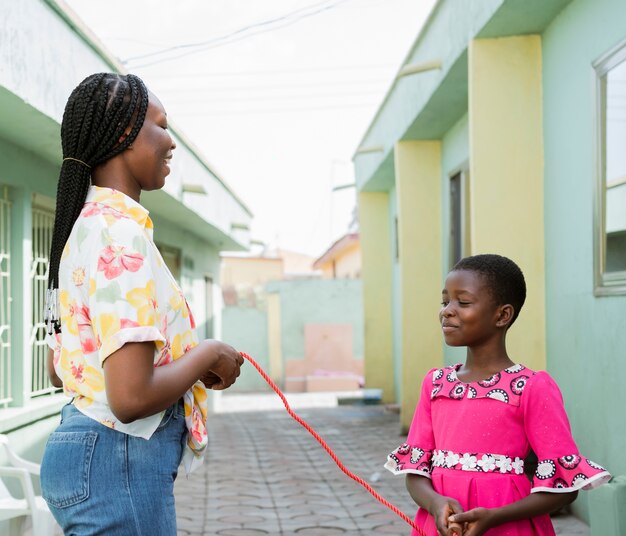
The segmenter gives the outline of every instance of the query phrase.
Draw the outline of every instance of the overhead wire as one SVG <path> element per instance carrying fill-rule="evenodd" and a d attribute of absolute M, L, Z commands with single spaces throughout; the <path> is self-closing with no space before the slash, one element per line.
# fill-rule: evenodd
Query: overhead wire
<path fill-rule="evenodd" d="M 232 71 L 212 72 L 200 73 L 196 72 L 190 73 L 178 73 L 164 72 L 153 76 L 156 78 L 189 78 L 218 77 L 260 75 L 271 75 L 284 74 L 288 75 L 313 73 L 343 71 L 357 70 L 386 69 L 396 66 L 395 64 L 387 64 L 359 65 L 338 65 L 330 67 L 310 68 L 273 69 L 267 70 Z"/>
<path fill-rule="evenodd" d="M 181 110 L 176 112 L 176 116 L 187 116 L 192 115 L 195 117 L 214 116 L 233 115 L 251 115 L 274 114 L 284 114 L 296 112 L 323 111 L 337 109 L 347 109 L 368 108 L 376 106 L 378 102 L 370 103 L 336 105 L 328 106 L 302 107 L 271 109 L 252 109 L 246 110 L 240 109 L 231 111 L 227 110 L 205 111 L 201 111 L 195 110 L 187 112 Z"/>
<path fill-rule="evenodd" d="M 304 7 L 287 14 L 254 24 L 249 25 L 219 37 L 195 43 L 182 44 L 164 48 L 160 50 L 140 55 L 130 57 L 121 61 L 126 65 L 136 60 L 145 59 L 183 49 L 191 49 L 174 56 L 158 59 L 145 63 L 133 66 L 136 69 L 149 66 L 167 61 L 171 61 L 186 56 L 249 38 L 253 36 L 289 26 L 305 18 L 311 17 L 334 8 L 341 4 L 351 0 L 336 0 L 332 3 L 328 4 L 329 0 L 324 1 Z M 261 30 L 241 36 L 238 35 L 253 29 L 269 25 L 272 24 L 278 24 L 274 27 Z M 291 20 L 292 16 L 303 11 L 317 7 L 322 6 L 311 12 L 305 13 Z"/>
<path fill-rule="evenodd" d="M 285 90 L 295 89 L 324 88 L 329 88 L 356 85 L 360 86 L 378 84 L 387 84 L 389 80 L 383 79 L 370 79 L 368 80 L 353 80 L 322 82 L 312 82 L 304 81 L 300 84 L 278 83 L 270 85 L 266 84 L 254 85 L 249 84 L 224 86 L 215 85 L 211 86 L 197 86 L 184 88 L 178 87 L 166 87 L 160 86 L 158 91 L 163 92 L 174 91 L 177 93 L 183 93 L 203 91 L 211 92 L 228 91 L 258 91 L 278 89 Z"/>

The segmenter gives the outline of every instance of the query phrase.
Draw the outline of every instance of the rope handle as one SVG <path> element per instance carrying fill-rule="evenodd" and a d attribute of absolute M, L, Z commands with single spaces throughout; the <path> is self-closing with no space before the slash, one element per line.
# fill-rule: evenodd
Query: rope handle
<path fill-rule="evenodd" d="M 422 529 L 410 518 L 395 506 L 384 498 L 373 489 L 371 485 L 364 481 L 362 478 L 348 470 L 328 445 L 312 427 L 292 410 L 285 396 L 274 382 L 253 358 L 244 352 L 239 353 L 254 366 L 268 384 L 276 393 L 281 399 L 289 415 L 308 431 L 318 442 L 330 456 L 342 472 L 365 488 L 376 500 L 391 510 L 417 531 L 419 535 L 426 536 Z"/>

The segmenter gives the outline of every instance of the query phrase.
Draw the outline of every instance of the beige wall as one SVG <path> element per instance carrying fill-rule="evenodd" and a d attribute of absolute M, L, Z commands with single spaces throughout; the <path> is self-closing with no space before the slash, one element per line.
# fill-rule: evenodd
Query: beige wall
<path fill-rule="evenodd" d="M 378 388 L 383 390 L 383 403 L 396 403 L 395 385 L 393 365 L 392 298 L 392 261 L 391 230 L 389 210 L 389 194 L 385 192 L 360 192 L 358 200 L 361 235 L 360 234 L 363 263 L 362 278 L 363 289 L 365 384 L 366 388 Z"/>
<path fill-rule="evenodd" d="M 256 258 L 222 257 L 220 282 L 223 287 L 232 286 L 238 287 L 242 286 L 254 287 L 263 285 L 269 281 L 282 279 L 283 275 L 283 260 L 280 258 Z"/>
<path fill-rule="evenodd" d="M 524 272 L 528 289 L 524 310 L 507 336 L 507 348 L 512 359 L 535 369 L 542 369 L 546 367 L 545 340 L 544 203 L 542 105 L 542 63 L 541 36 L 531 35 L 494 39 L 482 39 L 471 41 L 469 49 L 469 96 L 471 253 L 497 253 L 512 258 Z"/>
<path fill-rule="evenodd" d="M 419 387 L 422 379 L 429 369 L 443 365 L 443 351 L 440 332 L 437 322 L 437 311 L 441 296 L 442 269 L 441 264 L 441 141 L 405 141 L 395 144 L 395 162 L 401 295 L 402 350 L 401 377 L 401 422 L 403 429 L 408 430 L 420 393 Z"/>
<path fill-rule="evenodd" d="M 335 258 L 317 266 L 322 272 L 322 277 L 326 279 L 334 278 L 360 278 L 361 274 L 361 251 L 360 242 L 356 242 L 351 244 L 337 254 Z"/>

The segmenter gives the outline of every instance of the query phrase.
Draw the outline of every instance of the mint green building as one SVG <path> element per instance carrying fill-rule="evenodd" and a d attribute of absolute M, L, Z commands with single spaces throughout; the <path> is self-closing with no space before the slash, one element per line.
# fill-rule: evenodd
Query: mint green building
<path fill-rule="evenodd" d="M 623 415 L 626 399 L 620 373 L 626 365 L 626 51 L 626 2 L 615 0 L 439 0 L 414 43 L 355 154 L 363 259 L 366 386 L 382 388 L 385 401 L 401 403 L 403 427 L 408 427 L 419 393 L 419 381 L 429 368 L 461 361 L 465 353 L 443 346 L 437 317 L 443 278 L 460 256 L 494 251 L 514 258 L 525 272 L 529 290 L 527 304 L 507 340 L 512 358 L 536 369 L 547 369 L 560 384 L 575 437 L 582 452 L 606 465 L 615 477 L 608 486 L 580 495 L 573 508 L 590 525 L 592 536 L 626 534 L 626 432 Z"/>
<path fill-rule="evenodd" d="M 67 399 L 50 385 L 46 372 L 47 350 L 42 315 L 43 298 L 47 282 L 47 261 L 54 217 L 56 186 L 61 159 L 60 122 L 66 101 L 73 88 L 89 73 L 124 70 L 63 4 L 54 0 L 21 0 L 17 2 L 3 2 L 0 8 L 0 433 L 8 434 L 14 449 L 28 459 L 39 462 L 45 440 L 58 421 L 58 411 Z M 221 178 L 212 171 L 202 154 L 174 127 L 172 131 L 178 146 L 164 190 L 142 194 L 142 203 L 149 209 L 155 225 L 155 240 L 172 272 L 182 285 L 197 322 L 199 337 L 220 336 L 221 292 L 219 286 L 220 250 L 242 250 L 248 247 L 251 212 Z M 7 528 L 0 522 L 0 533 L 5 534 Z M 4 455 L 0 452 L 0 465 L 5 463 Z"/>

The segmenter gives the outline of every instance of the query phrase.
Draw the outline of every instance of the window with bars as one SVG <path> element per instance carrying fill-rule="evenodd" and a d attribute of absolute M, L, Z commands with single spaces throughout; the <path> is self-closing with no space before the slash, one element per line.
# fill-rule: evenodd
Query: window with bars
<path fill-rule="evenodd" d="M 11 384 L 11 332 L 10 328 L 11 324 L 10 314 L 11 296 L 10 264 L 11 256 L 10 242 L 11 238 L 11 204 L 8 198 L 8 188 L 0 186 L 0 407 L 5 407 L 12 401 Z"/>
<path fill-rule="evenodd" d="M 44 204 L 33 204 L 32 213 L 32 244 L 30 277 L 32 296 L 32 308 L 29 344 L 31 351 L 31 396 L 35 397 L 57 391 L 51 384 L 47 372 L 47 361 L 48 347 L 45 340 L 46 336 L 46 331 L 43 319 L 43 311 L 48 275 L 49 257 L 54 221 L 54 209 L 42 205 Z"/>

